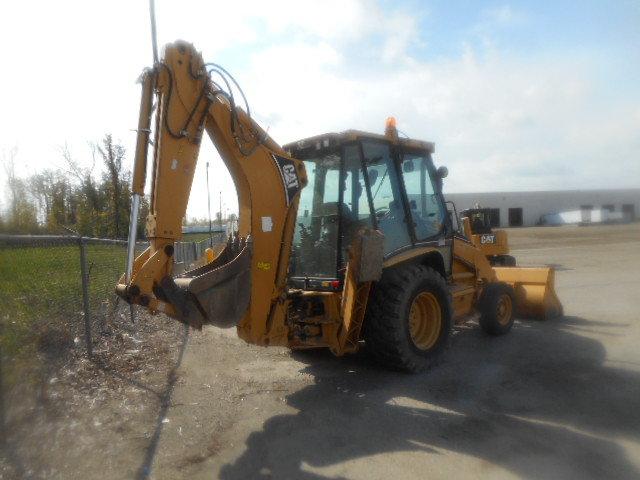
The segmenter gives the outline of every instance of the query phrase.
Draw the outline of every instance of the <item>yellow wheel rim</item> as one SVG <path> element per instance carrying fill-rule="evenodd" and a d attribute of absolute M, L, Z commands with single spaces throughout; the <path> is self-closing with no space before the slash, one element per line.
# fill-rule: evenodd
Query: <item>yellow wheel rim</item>
<path fill-rule="evenodd" d="M 508 294 L 504 294 L 500 296 L 497 305 L 497 319 L 500 324 L 504 326 L 508 325 L 511 319 L 513 306 L 511 298 Z"/>
<path fill-rule="evenodd" d="M 421 350 L 428 350 L 436 344 L 442 328 L 442 315 L 439 303 L 435 296 L 431 293 L 427 292 L 420 292 L 414 299 L 411 305 L 409 316 L 409 327 L 411 339 L 416 347 Z"/>

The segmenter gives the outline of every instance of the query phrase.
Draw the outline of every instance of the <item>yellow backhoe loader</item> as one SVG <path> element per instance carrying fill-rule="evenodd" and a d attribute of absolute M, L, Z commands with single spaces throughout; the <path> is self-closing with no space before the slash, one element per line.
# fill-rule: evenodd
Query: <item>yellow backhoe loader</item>
<path fill-rule="evenodd" d="M 435 168 L 432 159 L 433 143 L 398 137 L 394 121 L 388 122 L 384 136 L 355 130 L 312 137 L 280 147 L 251 119 L 249 107 L 238 108 L 230 85 L 236 82 L 218 65 L 205 63 L 192 44 L 180 41 L 167 45 L 162 59 L 140 77 L 143 85 L 133 180 L 133 196 L 127 267 L 115 290 L 127 301 L 170 316 L 198 329 L 207 324 L 236 328 L 240 338 L 257 345 L 281 345 L 296 349 L 327 346 L 336 356 L 355 351 L 364 344 L 383 364 L 408 371 L 424 371 L 442 354 L 454 323 L 465 321 L 478 311 L 480 326 L 492 336 L 510 331 L 517 310 L 541 316 L 561 314 L 561 306 L 553 290 L 553 269 L 492 268 L 482 251 L 452 228 L 441 191 L 446 168 Z M 202 137 L 207 132 L 235 181 L 239 206 L 238 230 L 218 256 L 198 269 L 175 275 L 173 271 L 174 242 L 179 239 Z M 155 121 L 150 211 L 145 227 L 150 247 L 134 260 L 135 229 L 139 199 L 144 194 L 147 150 L 153 117 Z"/>
<path fill-rule="evenodd" d="M 461 211 L 460 216 L 463 222 L 465 235 L 470 239 L 472 243 L 482 250 L 487 257 L 491 265 L 500 266 L 516 266 L 516 260 L 513 256 L 509 255 L 509 250 L 507 233 L 503 230 L 494 230 L 492 223 L 491 209 L 478 207 Z M 468 218 L 468 222 L 464 220 Z"/>

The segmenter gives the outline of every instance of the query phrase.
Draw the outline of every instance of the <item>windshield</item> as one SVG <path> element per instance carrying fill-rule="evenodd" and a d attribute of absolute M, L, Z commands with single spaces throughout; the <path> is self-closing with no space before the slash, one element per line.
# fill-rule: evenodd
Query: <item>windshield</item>
<path fill-rule="evenodd" d="M 339 229 L 339 211 L 338 207 L 339 197 L 340 157 L 338 153 L 331 153 L 318 158 L 304 161 L 308 179 L 308 183 L 301 193 L 299 202 L 290 268 L 291 276 L 298 277 L 336 277 L 337 260 L 337 248 Z"/>
<path fill-rule="evenodd" d="M 487 210 L 479 210 L 470 212 L 469 218 L 471 226 L 472 233 L 476 234 L 484 234 L 491 233 L 492 229 L 490 212 Z"/>

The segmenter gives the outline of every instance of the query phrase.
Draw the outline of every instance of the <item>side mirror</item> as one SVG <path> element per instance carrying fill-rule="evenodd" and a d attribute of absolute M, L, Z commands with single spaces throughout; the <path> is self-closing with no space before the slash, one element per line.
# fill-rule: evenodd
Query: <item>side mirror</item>
<path fill-rule="evenodd" d="M 439 166 L 436 172 L 437 177 L 440 179 L 446 178 L 448 175 L 448 168 L 444 166 Z"/>

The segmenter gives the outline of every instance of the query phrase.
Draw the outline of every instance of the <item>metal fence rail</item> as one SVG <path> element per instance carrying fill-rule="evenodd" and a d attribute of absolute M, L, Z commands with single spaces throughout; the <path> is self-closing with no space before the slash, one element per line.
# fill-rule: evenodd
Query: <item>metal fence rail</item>
<path fill-rule="evenodd" d="M 174 247 L 174 262 L 177 264 L 182 264 L 186 267 L 202 258 L 205 254 L 205 250 L 210 247 L 217 251 L 226 241 L 226 234 L 223 232 L 214 232 L 210 238 L 207 238 L 200 241 L 184 242 L 175 242 Z"/>

